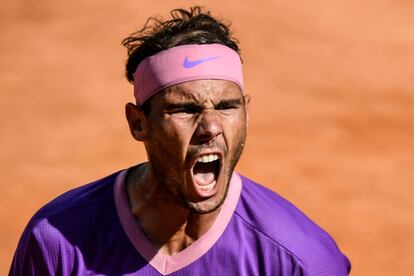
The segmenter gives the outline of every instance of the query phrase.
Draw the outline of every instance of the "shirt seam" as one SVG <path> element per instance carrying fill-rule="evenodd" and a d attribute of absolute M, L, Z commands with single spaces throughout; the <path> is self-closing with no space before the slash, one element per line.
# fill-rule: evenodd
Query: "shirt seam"
<path fill-rule="evenodd" d="M 244 218 L 236 211 L 233 213 L 238 217 L 246 224 L 264 236 L 271 240 L 286 251 L 292 256 L 300 262 L 303 267 L 306 267 L 304 263 L 301 258 L 300 258 L 288 248 L 281 244 L 273 238 L 259 229 Z"/>

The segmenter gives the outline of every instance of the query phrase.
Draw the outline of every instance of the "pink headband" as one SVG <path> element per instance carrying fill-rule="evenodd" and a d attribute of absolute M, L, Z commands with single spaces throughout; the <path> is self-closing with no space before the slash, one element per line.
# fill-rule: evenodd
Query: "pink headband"
<path fill-rule="evenodd" d="M 138 66 L 134 74 L 134 95 L 138 103 L 142 104 L 152 96 L 164 88 L 187 81 L 203 79 L 215 79 L 228 80 L 234 82 L 238 85 L 243 92 L 243 82 L 241 62 L 240 58 L 237 52 L 226 46 L 219 44 L 204 44 L 202 45 L 192 44 L 174 47 L 160 52 L 152 56 L 145 58 Z"/>

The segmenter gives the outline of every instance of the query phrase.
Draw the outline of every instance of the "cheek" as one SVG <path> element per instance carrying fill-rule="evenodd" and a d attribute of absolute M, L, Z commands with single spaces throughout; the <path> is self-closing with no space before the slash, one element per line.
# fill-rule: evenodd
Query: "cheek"
<path fill-rule="evenodd" d="M 240 136 L 244 136 L 244 134 L 246 130 L 247 125 L 246 116 L 242 113 L 241 113 L 236 116 L 232 116 L 224 117 L 222 121 L 223 123 L 223 127 L 226 138 L 226 140 L 232 140 L 227 142 L 233 142 L 233 140 L 238 140 Z"/>
<path fill-rule="evenodd" d="M 163 140 L 165 144 L 175 151 L 180 151 L 185 154 L 190 143 L 190 141 L 195 129 L 191 122 L 177 121 L 169 120 L 165 120 L 161 126 L 159 133 L 159 139 Z"/>

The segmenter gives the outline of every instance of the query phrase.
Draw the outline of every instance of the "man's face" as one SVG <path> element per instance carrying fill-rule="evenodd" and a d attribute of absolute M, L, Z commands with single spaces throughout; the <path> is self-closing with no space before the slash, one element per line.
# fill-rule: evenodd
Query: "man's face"
<path fill-rule="evenodd" d="M 164 91 L 155 95 L 151 100 L 151 111 L 147 118 L 147 137 L 144 141 L 151 166 L 175 198 L 193 211 L 200 213 L 205 213 L 213 211 L 220 207 L 227 195 L 228 185 L 234 168 L 242 152 L 246 137 L 248 96 L 243 96 L 239 86 L 232 82 L 223 80 L 195 80 L 172 86 Z"/>

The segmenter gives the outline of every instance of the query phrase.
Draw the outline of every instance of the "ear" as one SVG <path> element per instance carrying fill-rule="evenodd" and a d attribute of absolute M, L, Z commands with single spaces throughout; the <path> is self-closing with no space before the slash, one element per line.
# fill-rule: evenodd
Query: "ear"
<path fill-rule="evenodd" d="M 248 126 L 249 118 L 249 110 L 250 102 L 251 98 L 250 95 L 246 94 L 245 96 L 244 94 L 244 102 L 246 113 L 246 120 Z"/>
<path fill-rule="evenodd" d="M 136 140 L 140 141 L 144 141 L 147 139 L 148 135 L 147 118 L 144 113 L 139 107 L 134 104 L 130 103 L 127 103 L 125 107 L 125 112 L 127 120 L 129 125 L 130 131 L 132 135 Z"/>

